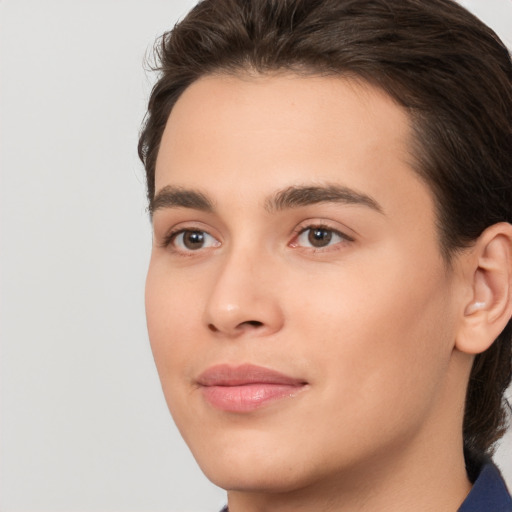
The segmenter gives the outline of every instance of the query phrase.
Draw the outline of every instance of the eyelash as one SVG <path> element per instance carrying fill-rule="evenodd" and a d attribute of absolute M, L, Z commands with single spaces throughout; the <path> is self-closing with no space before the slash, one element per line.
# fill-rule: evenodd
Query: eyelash
<path fill-rule="evenodd" d="M 326 224 L 319 223 L 317 224 L 310 224 L 299 226 L 294 232 L 292 241 L 288 245 L 295 248 L 306 250 L 312 250 L 312 252 L 324 252 L 333 246 L 343 243 L 353 242 L 354 238 Z M 326 231 L 340 238 L 342 240 L 334 244 L 316 248 L 314 247 L 306 247 L 298 245 L 297 241 L 301 235 L 309 231 L 320 230 Z M 161 243 L 161 247 L 166 248 L 171 248 L 175 253 L 186 256 L 190 256 L 197 252 L 202 248 L 195 250 L 185 250 L 174 247 L 173 245 L 178 236 L 187 233 L 203 233 L 216 240 L 210 233 L 203 229 L 192 227 L 182 228 L 173 230 L 166 235 Z"/>

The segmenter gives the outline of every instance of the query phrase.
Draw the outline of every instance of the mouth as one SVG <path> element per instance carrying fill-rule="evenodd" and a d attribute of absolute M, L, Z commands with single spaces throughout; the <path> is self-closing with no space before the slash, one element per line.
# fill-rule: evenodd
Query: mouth
<path fill-rule="evenodd" d="M 264 367 L 247 364 L 242 366 L 219 365 L 211 367 L 201 374 L 197 380 L 203 396 L 209 404 L 218 409 L 229 412 L 249 412 L 253 411 L 278 400 L 289 399 L 294 397 L 307 386 L 307 382 L 302 379 L 298 379 Z"/>

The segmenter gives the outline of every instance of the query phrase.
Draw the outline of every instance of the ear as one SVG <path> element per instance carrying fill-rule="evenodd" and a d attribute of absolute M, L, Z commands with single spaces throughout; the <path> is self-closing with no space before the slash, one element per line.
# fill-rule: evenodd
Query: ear
<path fill-rule="evenodd" d="M 474 246 L 464 258 L 467 258 L 465 262 L 468 291 L 464 307 L 462 322 L 455 341 L 455 346 L 459 351 L 470 354 L 478 354 L 488 349 L 506 326 L 512 315 L 512 225 L 508 223 L 498 223 L 487 228 L 477 240 Z"/>

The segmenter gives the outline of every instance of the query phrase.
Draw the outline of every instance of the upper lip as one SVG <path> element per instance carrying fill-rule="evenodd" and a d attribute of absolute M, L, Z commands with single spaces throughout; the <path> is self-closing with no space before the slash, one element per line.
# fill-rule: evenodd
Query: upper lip
<path fill-rule="evenodd" d="M 264 384 L 299 386 L 306 384 L 305 380 L 292 377 L 271 369 L 265 367 L 248 364 L 236 366 L 225 364 L 220 364 L 209 368 L 199 375 L 197 381 L 199 385 L 208 387 L 213 386 L 239 386 L 259 383 Z"/>

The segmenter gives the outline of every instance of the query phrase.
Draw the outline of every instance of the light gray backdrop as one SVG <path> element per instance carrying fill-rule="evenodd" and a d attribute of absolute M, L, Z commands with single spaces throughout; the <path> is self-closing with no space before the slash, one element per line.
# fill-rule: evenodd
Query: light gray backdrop
<path fill-rule="evenodd" d="M 193 0 L 0 0 L 0 204 L 1 254 L 0 504 L 1 512 L 155 512 L 218 511 L 224 500 L 224 492 L 211 485 L 200 473 L 170 420 L 152 361 L 144 323 L 143 288 L 150 247 L 150 228 L 145 210 L 145 193 L 142 168 L 136 156 L 137 134 L 152 81 L 142 70 L 142 58 L 156 36 L 168 29 L 193 5 Z M 508 0 L 469 0 L 465 3 L 512 44 L 512 2 Z M 508 436 L 496 458 L 512 485 L 512 435 Z"/>

